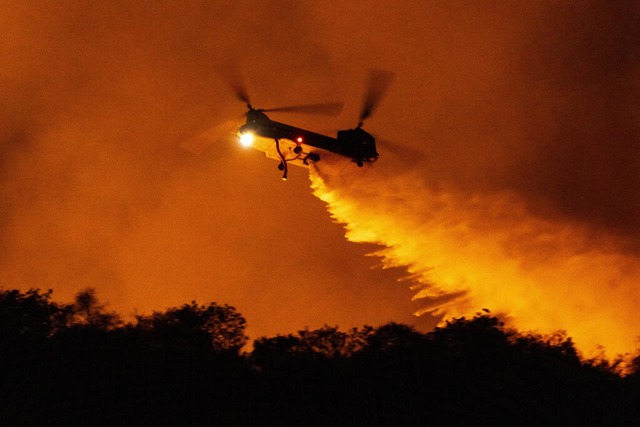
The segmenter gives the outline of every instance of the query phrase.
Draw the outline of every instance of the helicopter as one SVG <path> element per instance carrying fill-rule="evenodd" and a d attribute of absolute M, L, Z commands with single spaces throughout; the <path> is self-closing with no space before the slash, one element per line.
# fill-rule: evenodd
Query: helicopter
<path fill-rule="evenodd" d="M 289 164 L 307 167 L 313 162 L 318 162 L 328 152 L 349 158 L 360 167 L 367 163 L 374 163 L 380 157 L 376 150 L 375 138 L 362 128 L 363 122 L 371 116 L 377 104 L 384 94 L 393 79 L 393 73 L 381 70 L 369 70 L 368 84 L 357 126 L 351 129 L 339 130 L 336 137 L 328 136 L 269 119 L 266 113 L 277 112 L 296 112 L 318 114 L 337 115 L 342 109 L 343 103 L 333 103 L 300 105 L 268 109 L 256 109 L 251 105 L 247 91 L 242 84 L 232 85 L 236 97 L 247 105 L 246 122 L 237 131 L 240 144 L 264 152 L 268 157 L 279 161 L 278 168 L 283 172 L 282 179 L 287 180 Z"/>

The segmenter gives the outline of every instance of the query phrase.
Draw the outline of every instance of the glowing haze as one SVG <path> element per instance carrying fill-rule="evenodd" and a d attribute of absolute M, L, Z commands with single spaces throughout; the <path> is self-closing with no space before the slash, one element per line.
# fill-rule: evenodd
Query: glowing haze
<path fill-rule="evenodd" d="M 430 308 L 448 316 L 471 313 L 485 307 L 512 317 L 516 327 L 545 330 L 567 329 L 584 350 L 601 343 L 612 354 L 636 349 L 640 240 L 640 143 L 640 14 L 637 2 L 455 1 L 253 1 L 50 3 L 3 0 L 0 58 L 0 281 L 3 286 L 53 288 L 58 297 L 67 298 L 88 285 L 120 311 L 160 309 L 194 299 L 231 303 L 247 316 L 255 336 L 328 323 L 346 325 L 412 320 L 411 313 Z M 244 110 L 216 69 L 229 56 L 238 57 L 255 108 L 345 100 L 346 107 L 338 119 L 277 115 L 272 118 L 325 134 L 356 126 L 367 68 L 387 69 L 397 74 L 393 85 L 365 128 L 377 136 L 381 159 L 370 169 L 332 161 L 319 164 L 313 190 L 347 228 L 349 240 L 383 245 L 379 252 L 388 265 L 408 266 L 419 289 L 410 290 L 399 269 L 369 269 L 376 246 L 353 244 L 343 239 L 343 230 L 327 218 L 325 205 L 310 193 L 303 169 L 292 170 L 289 181 L 283 186 L 274 162 L 236 145 L 231 132 Z M 215 143 L 198 158 L 180 149 L 180 145 L 197 134 Z"/>

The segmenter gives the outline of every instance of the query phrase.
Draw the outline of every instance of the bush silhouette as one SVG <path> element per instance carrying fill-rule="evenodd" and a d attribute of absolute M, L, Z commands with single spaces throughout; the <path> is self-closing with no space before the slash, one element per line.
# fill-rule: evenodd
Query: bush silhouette
<path fill-rule="evenodd" d="M 71 304 L 56 304 L 49 293 L 33 289 L 28 291 L 0 290 L 0 414 L 5 425 L 79 424 L 96 425 L 149 424 L 168 425 L 306 425 L 310 426 L 483 425 L 640 425 L 640 413 L 637 403 L 640 393 L 640 356 L 633 360 L 625 377 L 617 370 L 618 364 L 596 359 L 582 360 L 570 337 L 561 332 L 549 335 L 519 332 L 505 327 L 499 319 L 486 312 L 469 319 L 454 319 L 426 334 L 407 325 L 390 323 L 376 327 L 367 326 L 342 331 L 336 326 L 300 330 L 296 333 L 258 338 L 251 353 L 241 353 L 247 342 L 245 318 L 232 307 L 211 302 L 203 305 L 194 302 L 136 317 L 127 323 L 100 303 L 94 290 L 83 289 Z"/>

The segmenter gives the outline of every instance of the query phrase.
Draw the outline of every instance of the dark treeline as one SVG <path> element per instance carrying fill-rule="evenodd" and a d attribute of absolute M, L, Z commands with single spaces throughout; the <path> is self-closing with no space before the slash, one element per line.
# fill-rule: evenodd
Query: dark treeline
<path fill-rule="evenodd" d="M 618 365 L 602 359 L 581 360 L 570 338 L 560 333 L 549 336 L 525 334 L 505 328 L 497 318 L 483 312 L 470 319 L 457 319 L 429 333 L 421 333 L 408 326 L 394 323 L 345 331 L 331 327 L 254 340 L 252 352 L 246 352 L 245 319 L 232 306 L 215 304 L 199 305 L 194 302 L 147 315 L 139 315 L 127 323 L 100 304 L 91 288 L 79 293 L 71 305 L 52 301 L 51 292 L 0 290 L 0 425 L 177 425 L 228 426 L 528 426 L 619 426 L 640 425 L 640 357 L 633 360 L 623 376 Z"/>

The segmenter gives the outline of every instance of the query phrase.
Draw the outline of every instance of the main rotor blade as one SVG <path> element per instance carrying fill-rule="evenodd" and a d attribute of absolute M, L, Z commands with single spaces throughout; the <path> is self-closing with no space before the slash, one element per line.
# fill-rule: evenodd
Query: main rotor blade
<path fill-rule="evenodd" d="M 242 123 L 238 120 L 227 120 L 201 133 L 194 136 L 180 144 L 180 147 L 197 155 L 199 155 L 213 145 L 218 144 L 225 143 L 227 139 L 231 139 L 235 135 L 235 131 L 239 128 Z"/>
<path fill-rule="evenodd" d="M 391 83 L 394 77 L 394 73 L 387 71 L 375 69 L 369 70 L 367 87 L 359 120 L 360 123 L 372 115 L 378 103 L 384 95 Z"/>
<path fill-rule="evenodd" d="M 218 63 L 217 71 L 230 87 L 237 98 L 248 106 L 250 106 L 250 100 L 242 74 L 237 60 L 233 58 L 227 58 Z"/>
<path fill-rule="evenodd" d="M 246 88 L 241 80 L 238 80 L 234 82 L 230 82 L 231 87 L 235 94 L 238 99 L 242 101 L 249 107 L 251 103 L 250 104 L 250 99 L 247 91 Z"/>
<path fill-rule="evenodd" d="M 261 110 L 265 112 L 286 112 L 295 113 L 314 114 L 332 116 L 338 116 L 343 109 L 344 103 L 320 103 L 318 104 L 297 105 Z"/>

